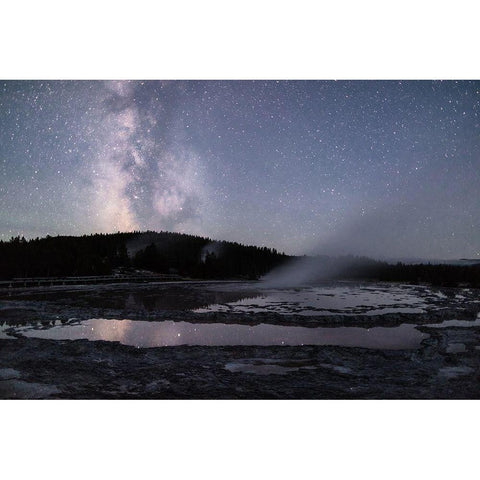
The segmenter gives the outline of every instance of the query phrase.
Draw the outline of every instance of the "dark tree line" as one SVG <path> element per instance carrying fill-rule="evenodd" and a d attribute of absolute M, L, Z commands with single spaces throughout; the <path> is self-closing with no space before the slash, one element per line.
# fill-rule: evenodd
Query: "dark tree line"
<path fill-rule="evenodd" d="M 6 242 L 0 241 L 0 278 L 5 279 L 20 277 L 52 277 L 98 275 L 109 275 L 116 269 L 124 270 L 143 269 L 158 273 L 174 273 L 195 278 L 257 278 L 283 262 L 288 257 L 271 248 L 248 246 L 230 242 L 215 242 L 208 238 L 190 235 L 166 232 L 133 232 L 129 233 L 101 234 L 78 236 L 63 236 L 40 238 L 29 240 L 19 237 L 14 238 Z"/>
<path fill-rule="evenodd" d="M 323 269 L 332 270 L 331 278 L 346 279 L 366 279 L 382 281 L 403 282 L 416 284 L 427 283 L 438 286 L 458 286 L 462 284 L 475 287 L 480 287 L 480 263 L 463 265 L 445 264 L 407 264 L 400 262 L 393 264 L 382 261 L 378 261 L 363 257 L 346 256 L 338 258 L 331 258 L 325 257 L 319 260 Z"/>
<path fill-rule="evenodd" d="M 132 232 L 126 233 L 47 237 L 28 240 L 17 236 L 9 241 L 0 241 L 0 279 L 8 280 L 13 278 L 109 275 L 116 271 L 146 270 L 163 274 L 177 274 L 185 277 L 217 279 L 240 278 L 256 279 L 288 260 L 299 261 L 300 257 L 290 257 L 266 247 L 245 246 L 238 243 L 212 240 L 204 237 L 168 232 Z M 325 257 L 301 257 L 319 271 L 318 281 L 327 278 L 368 279 L 453 286 L 464 284 L 480 288 L 480 263 L 473 265 L 429 264 L 390 264 L 360 257 L 347 256 L 339 258 Z"/>
<path fill-rule="evenodd" d="M 380 267 L 376 273 L 379 280 L 386 281 L 398 281 L 414 283 L 429 283 L 440 286 L 457 286 L 463 284 L 478 288 L 480 287 L 480 263 L 472 265 L 431 264 L 408 264 L 398 263 L 394 265 L 386 264 Z"/>

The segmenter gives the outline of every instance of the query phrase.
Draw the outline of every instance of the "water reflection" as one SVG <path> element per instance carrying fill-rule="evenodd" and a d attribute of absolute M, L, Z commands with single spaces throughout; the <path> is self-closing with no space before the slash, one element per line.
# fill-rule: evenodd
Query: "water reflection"
<path fill-rule="evenodd" d="M 199 313 L 208 312 L 247 313 L 267 312 L 285 314 L 309 315 L 342 314 L 357 314 L 378 315 L 388 313 L 420 313 L 430 308 L 443 307 L 447 298 L 445 294 L 426 287 L 392 284 L 329 283 L 292 289 L 280 289 L 262 288 L 261 282 L 185 282 L 169 284 L 154 284 L 112 285 L 43 289 L 29 289 L 15 293 L 8 299 L 16 302 L 29 301 L 37 302 L 44 301 L 51 305 L 82 309 L 95 308 L 116 310 L 118 317 L 128 317 L 131 311 L 146 312 L 176 310 L 192 310 Z M 462 290 L 460 294 L 448 299 L 449 305 L 453 306 L 475 301 L 469 291 Z"/>
<path fill-rule="evenodd" d="M 209 307 L 207 305 L 233 302 L 250 297 L 254 297 L 259 294 L 251 290 L 251 285 L 243 285 L 240 289 L 234 284 L 232 288 L 228 283 L 222 283 L 223 289 L 219 290 L 210 287 L 208 283 L 203 284 L 167 285 L 164 284 L 143 286 L 139 285 L 99 286 L 86 288 L 80 288 L 40 290 L 31 289 L 25 292 L 19 292 L 10 296 L 8 300 L 37 301 L 44 301 L 76 307 L 85 308 L 102 308 L 122 310 L 152 311 L 165 310 L 188 310 Z"/>
<path fill-rule="evenodd" d="M 428 335 L 416 330 L 415 325 L 403 324 L 397 327 L 377 327 L 368 329 L 356 327 L 312 328 L 262 324 L 254 326 L 231 324 L 200 324 L 170 321 L 154 322 L 123 320 L 92 319 L 73 325 L 57 325 L 46 330 L 23 329 L 22 334 L 29 337 L 45 338 L 59 340 L 71 340 L 80 339 L 117 341 L 123 344 L 139 347 L 149 347 L 191 345 L 218 346 L 231 345 L 335 345 L 355 347 L 390 349 L 406 349 L 417 348 Z"/>
<path fill-rule="evenodd" d="M 364 287 L 356 285 L 305 287 L 293 289 L 275 289 L 265 290 L 263 294 L 244 298 L 231 302 L 214 304 L 195 309 L 196 313 L 214 312 L 237 313 L 248 313 L 269 312 L 282 314 L 317 315 L 337 313 L 378 315 L 388 313 L 422 313 L 427 305 L 425 297 L 421 297 L 417 291 L 411 287 L 401 286 L 377 287 Z"/>

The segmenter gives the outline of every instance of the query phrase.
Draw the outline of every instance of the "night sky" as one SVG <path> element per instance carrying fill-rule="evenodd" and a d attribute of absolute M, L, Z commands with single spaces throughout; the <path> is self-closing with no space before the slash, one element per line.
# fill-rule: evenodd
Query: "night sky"
<path fill-rule="evenodd" d="M 480 81 L 144 81 L 5 81 L 0 84 L 0 239 L 6 240 L 15 235 L 35 236 L 140 230 L 177 231 L 244 243 L 271 246 L 290 254 L 316 253 L 369 255 L 378 258 L 480 258 Z"/>

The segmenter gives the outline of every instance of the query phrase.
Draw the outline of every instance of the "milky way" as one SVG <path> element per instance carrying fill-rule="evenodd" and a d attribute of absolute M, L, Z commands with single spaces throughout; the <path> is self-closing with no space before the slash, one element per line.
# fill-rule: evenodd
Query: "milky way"
<path fill-rule="evenodd" d="M 18 235 L 34 236 L 141 230 L 170 230 L 275 247 L 288 253 L 352 253 L 381 257 L 480 258 L 480 82 L 470 81 L 289 81 L 7 81 L 0 83 L 0 239 Z"/>

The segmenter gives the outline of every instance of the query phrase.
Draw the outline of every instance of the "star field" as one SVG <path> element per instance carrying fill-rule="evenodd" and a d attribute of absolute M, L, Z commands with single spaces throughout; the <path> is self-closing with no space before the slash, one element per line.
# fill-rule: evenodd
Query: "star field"
<path fill-rule="evenodd" d="M 6 240 L 15 235 L 36 236 L 136 230 L 170 230 L 259 245 L 267 245 L 289 253 L 353 253 L 377 257 L 480 258 L 480 81 L 43 81 L 4 81 L 0 83 L 0 238 Z"/>

